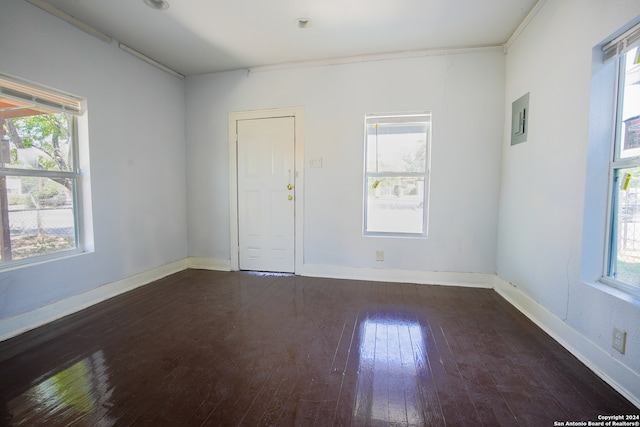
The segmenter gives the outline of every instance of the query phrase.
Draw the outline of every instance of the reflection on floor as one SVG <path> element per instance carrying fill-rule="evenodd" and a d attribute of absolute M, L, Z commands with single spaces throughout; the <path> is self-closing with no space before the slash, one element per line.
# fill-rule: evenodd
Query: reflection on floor
<path fill-rule="evenodd" d="M 359 353 L 358 381 L 354 411 L 354 421 L 358 424 L 366 424 L 368 420 L 386 422 L 403 425 L 408 424 L 417 425 L 421 423 L 421 400 L 418 393 L 421 382 L 429 381 L 429 367 L 426 359 L 427 351 L 420 324 L 416 321 L 379 318 L 366 318 L 361 325 Z"/>
<path fill-rule="evenodd" d="M 65 414 L 64 418 L 73 422 L 79 422 L 88 415 L 98 416 L 101 421 L 109 425 L 116 424 L 106 415 L 110 393 L 110 387 L 104 364 L 104 356 L 100 350 L 91 355 L 39 382 L 22 394 L 7 403 L 7 410 L 15 419 L 19 419 L 24 425 L 37 425 L 39 418 L 44 414 L 51 414 L 50 422 L 54 422 L 59 414 Z M 36 420 L 30 420 L 33 415 Z M 37 407 L 37 411 L 32 410 Z"/>
<path fill-rule="evenodd" d="M 638 414 L 637 409 L 491 290 L 309 278 L 288 275 L 217 272 L 190 270 L 174 275 L 0 344 L 0 425 L 238 425 L 310 425 L 545 426 L 557 421 L 595 421 L 599 415 Z"/>

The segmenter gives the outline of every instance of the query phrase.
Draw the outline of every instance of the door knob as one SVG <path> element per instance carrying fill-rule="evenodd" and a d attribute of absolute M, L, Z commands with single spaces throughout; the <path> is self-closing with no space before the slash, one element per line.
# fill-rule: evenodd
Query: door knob
<path fill-rule="evenodd" d="M 292 184 L 288 184 L 287 187 L 288 190 L 292 190 L 293 189 L 293 185 Z"/>
<path fill-rule="evenodd" d="M 289 201 L 293 200 L 293 196 L 292 195 L 288 195 L 288 199 Z"/>

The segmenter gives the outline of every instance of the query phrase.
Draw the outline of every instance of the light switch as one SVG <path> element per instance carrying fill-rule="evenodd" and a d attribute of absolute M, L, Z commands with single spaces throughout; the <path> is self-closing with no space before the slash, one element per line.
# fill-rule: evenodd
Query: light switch
<path fill-rule="evenodd" d="M 322 168 L 322 157 L 317 157 L 315 158 L 314 158 L 309 161 L 309 166 L 312 168 Z"/>

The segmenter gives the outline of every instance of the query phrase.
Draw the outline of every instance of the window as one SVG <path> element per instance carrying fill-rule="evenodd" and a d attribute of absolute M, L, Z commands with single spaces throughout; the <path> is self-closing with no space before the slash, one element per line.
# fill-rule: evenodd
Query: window
<path fill-rule="evenodd" d="M 365 150 L 364 235 L 377 235 L 427 237 L 428 189 L 428 173 L 431 117 L 431 113 L 413 113 L 411 114 L 391 114 L 369 115 L 365 116 Z"/>
<path fill-rule="evenodd" d="M 0 267 L 57 254 L 78 250 L 77 192 L 80 176 L 77 167 L 77 118 L 84 113 L 84 100 L 52 89 L 11 77 L 0 75 Z"/>
<path fill-rule="evenodd" d="M 630 289 L 634 292 L 640 291 L 640 48 L 640 27 L 639 25 L 615 41 L 605 46 L 605 57 L 617 60 L 617 95 L 614 127 L 615 133 L 613 154 L 610 164 L 610 175 L 612 179 L 609 242 L 606 278 L 614 284 Z"/>

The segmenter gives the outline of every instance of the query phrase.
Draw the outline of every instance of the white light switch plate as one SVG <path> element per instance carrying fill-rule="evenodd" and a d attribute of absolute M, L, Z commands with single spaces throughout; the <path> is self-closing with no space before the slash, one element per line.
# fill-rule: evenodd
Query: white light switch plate
<path fill-rule="evenodd" d="M 312 168 L 322 168 L 322 157 L 316 157 L 318 158 L 314 158 L 309 161 L 309 166 Z"/>

